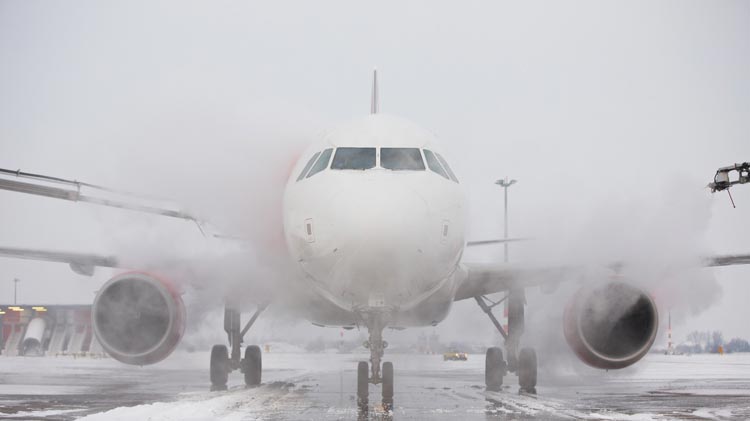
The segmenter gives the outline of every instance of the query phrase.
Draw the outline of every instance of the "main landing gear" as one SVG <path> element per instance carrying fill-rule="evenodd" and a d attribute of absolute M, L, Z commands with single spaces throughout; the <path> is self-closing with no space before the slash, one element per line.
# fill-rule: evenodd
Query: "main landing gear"
<path fill-rule="evenodd" d="M 503 358 L 503 351 L 498 347 L 490 347 L 486 353 L 485 374 L 486 390 L 493 392 L 501 391 L 504 376 L 509 372 L 516 372 L 519 382 L 519 393 L 536 394 L 537 374 L 537 357 L 534 348 L 523 348 L 518 352 L 519 341 L 524 329 L 524 316 L 525 294 L 523 289 L 510 290 L 502 300 L 495 302 L 484 296 L 474 297 L 478 304 L 487 315 L 504 339 L 507 356 L 507 363 Z M 507 332 L 494 316 L 491 309 L 507 300 L 508 311 L 508 328 Z"/>
<path fill-rule="evenodd" d="M 392 362 L 382 362 L 382 371 L 381 368 L 381 362 L 385 349 L 389 345 L 382 338 L 382 332 L 385 326 L 386 313 L 378 312 L 373 312 L 362 315 L 369 332 L 369 339 L 365 342 L 364 346 L 370 350 L 370 362 L 362 361 L 358 362 L 357 377 L 357 401 L 360 412 L 364 412 L 368 411 L 369 399 L 369 384 L 382 384 L 382 403 L 384 411 L 391 411 L 393 407 L 394 387 L 394 371 Z"/>
<path fill-rule="evenodd" d="M 211 391 L 227 390 L 228 375 L 232 371 L 238 369 L 244 374 L 244 378 L 246 386 L 256 386 L 261 383 L 262 365 L 262 357 L 260 348 L 256 345 L 252 345 L 245 348 L 244 358 L 241 358 L 241 348 L 244 336 L 268 304 L 264 304 L 259 307 L 241 330 L 241 313 L 237 308 L 229 306 L 225 307 L 224 324 L 224 329 L 227 333 L 231 349 L 231 357 L 226 345 L 214 345 L 211 352 L 210 363 L 210 371 Z"/>

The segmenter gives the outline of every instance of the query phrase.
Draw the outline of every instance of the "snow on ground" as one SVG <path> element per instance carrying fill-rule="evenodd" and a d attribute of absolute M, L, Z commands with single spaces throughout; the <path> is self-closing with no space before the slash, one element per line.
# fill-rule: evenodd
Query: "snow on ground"
<path fill-rule="evenodd" d="M 666 380 L 689 379 L 697 380 L 701 379 L 732 378 L 750 379 L 750 354 L 743 353 L 721 355 L 715 354 L 675 355 L 651 354 L 641 362 L 637 370 L 625 376 L 637 381 L 652 380 L 662 381 Z"/>
<path fill-rule="evenodd" d="M 297 345 L 280 342 L 268 342 L 263 345 L 264 351 L 267 350 L 266 352 L 281 353 L 295 353 L 299 354 L 307 352 L 303 347 Z"/>
<path fill-rule="evenodd" d="M 248 413 L 260 410 L 267 401 L 264 397 L 272 393 L 254 391 L 252 398 L 248 399 L 248 394 L 237 389 L 230 392 L 219 394 L 196 394 L 182 397 L 178 402 L 160 402 L 129 407 L 121 407 L 100 413 L 87 416 L 79 419 L 87 421 L 128 421 L 135 420 L 164 421 L 171 420 L 194 421 L 210 420 L 227 421 L 239 421 L 247 418 Z"/>
<path fill-rule="evenodd" d="M 65 414 L 69 414 L 81 412 L 81 409 L 70 409 L 68 410 L 57 410 L 35 411 L 20 411 L 13 414 L 13 418 L 19 418 L 23 419 L 25 417 L 36 419 L 41 418 L 46 418 L 53 417 Z M 5 417 L 0 416 L 1 419 Z"/>
<path fill-rule="evenodd" d="M 208 352 L 177 353 L 162 363 L 147 367 L 125 366 L 111 359 L 95 360 L 56 357 L 42 358 L 0 357 L 0 419 L 70 420 L 74 419 L 93 420 L 263 420 L 354 419 L 358 417 L 355 394 L 356 362 L 367 359 L 368 354 L 300 353 L 277 344 L 271 344 L 271 352 L 264 353 L 263 386 L 245 389 L 239 372 L 230 376 L 230 390 L 223 392 L 208 392 Z M 560 386 L 539 374 L 538 396 L 517 395 L 517 378 L 508 375 L 501 393 L 484 392 L 484 355 L 471 355 L 466 362 L 443 361 L 441 355 L 386 355 L 396 367 L 396 400 L 392 416 L 399 419 L 470 419 L 619 420 L 634 421 L 683 419 L 724 420 L 750 420 L 750 354 L 670 356 L 652 354 L 646 357 L 637 370 L 602 373 L 600 380 L 590 383 L 588 378 Z M 370 402 L 376 418 L 383 418 L 379 386 L 370 386 Z"/>

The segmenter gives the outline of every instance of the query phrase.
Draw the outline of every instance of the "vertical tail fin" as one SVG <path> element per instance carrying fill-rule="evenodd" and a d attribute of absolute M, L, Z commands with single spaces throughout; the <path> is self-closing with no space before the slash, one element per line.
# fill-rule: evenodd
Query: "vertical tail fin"
<path fill-rule="evenodd" d="M 377 114 L 379 110 L 378 84 L 377 81 L 377 69 L 374 69 L 373 74 L 373 80 L 371 100 L 371 114 Z"/>

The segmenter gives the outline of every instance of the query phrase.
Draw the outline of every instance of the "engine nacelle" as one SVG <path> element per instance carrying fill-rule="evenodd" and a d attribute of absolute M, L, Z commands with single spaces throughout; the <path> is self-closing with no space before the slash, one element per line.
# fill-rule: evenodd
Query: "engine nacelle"
<path fill-rule="evenodd" d="M 96 337 L 106 352 L 114 358 L 126 364 L 139 365 L 153 364 L 166 358 L 176 347 L 184 332 L 186 316 L 183 302 L 179 292 L 171 283 L 142 272 L 131 272 L 118 275 L 106 282 L 99 291 L 94 301 L 92 309 L 92 324 Z"/>
<path fill-rule="evenodd" d="M 658 313 L 656 305 L 650 296 L 642 290 L 621 282 L 613 282 L 594 288 L 583 288 L 575 296 L 566 308 L 564 318 L 564 331 L 567 342 L 582 361 L 594 367 L 604 369 L 619 369 L 633 364 L 642 358 L 648 352 L 656 337 L 658 326 Z"/>

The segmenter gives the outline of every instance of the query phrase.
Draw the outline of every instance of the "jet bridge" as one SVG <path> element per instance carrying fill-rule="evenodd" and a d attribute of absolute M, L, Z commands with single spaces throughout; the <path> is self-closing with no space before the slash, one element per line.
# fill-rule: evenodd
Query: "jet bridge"
<path fill-rule="evenodd" d="M 41 356 L 45 355 L 50 356 L 73 354 L 77 355 L 102 354 L 101 347 L 93 336 L 91 321 L 91 305 L 8 305 L 0 304 L 0 355 L 7 356 Z"/>

